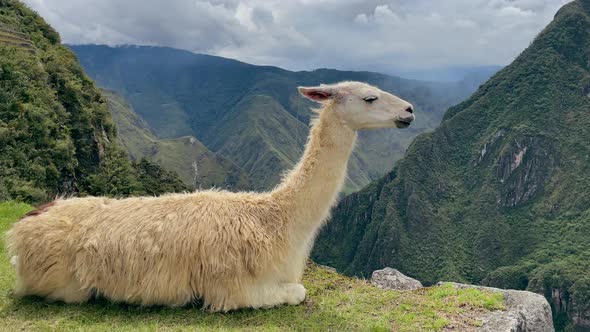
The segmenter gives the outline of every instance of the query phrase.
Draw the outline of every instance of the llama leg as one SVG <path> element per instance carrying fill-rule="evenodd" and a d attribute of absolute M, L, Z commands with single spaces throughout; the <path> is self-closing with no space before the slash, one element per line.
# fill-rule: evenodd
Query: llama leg
<path fill-rule="evenodd" d="M 58 301 L 62 301 L 66 303 L 82 303 L 87 302 L 91 296 L 91 291 L 82 289 L 80 285 L 77 281 L 72 281 L 60 287 L 51 289 L 47 295 L 47 290 L 43 290 L 43 286 L 34 288 L 27 284 L 24 279 L 17 274 L 16 279 L 15 296 L 22 297 L 32 295 L 39 295 L 45 297 L 49 302 Z"/>
<path fill-rule="evenodd" d="M 303 285 L 295 283 L 283 283 L 279 284 L 266 284 L 255 287 L 248 292 L 246 302 L 244 306 L 256 308 L 267 307 L 271 307 L 284 304 L 295 305 L 299 304 L 305 300 L 306 290 Z"/>
<path fill-rule="evenodd" d="M 56 258 L 49 256 L 44 258 L 41 264 L 29 266 L 22 266 L 23 262 L 19 260 L 19 256 L 15 256 L 11 257 L 11 262 L 15 268 L 16 272 L 16 280 L 15 295 L 20 297 L 32 295 L 36 295 L 44 297 L 49 301 L 62 301 L 66 303 L 82 303 L 88 301 L 91 296 L 91 291 L 87 289 L 83 289 L 81 285 L 72 274 L 68 273 L 61 257 Z"/>
<path fill-rule="evenodd" d="M 62 301 L 66 303 L 82 303 L 86 302 L 90 299 L 91 295 L 90 291 L 86 289 L 82 289 L 80 283 L 74 280 L 73 280 L 68 283 L 62 287 L 56 289 L 50 294 L 46 298 L 47 300 L 52 301 Z"/>
<path fill-rule="evenodd" d="M 306 296 L 306 291 L 305 287 L 301 284 L 295 283 L 282 284 L 285 289 L 285 295 L 286 303 L 290 305 L 297 305 L 301 303 L 305 300 Z"/>

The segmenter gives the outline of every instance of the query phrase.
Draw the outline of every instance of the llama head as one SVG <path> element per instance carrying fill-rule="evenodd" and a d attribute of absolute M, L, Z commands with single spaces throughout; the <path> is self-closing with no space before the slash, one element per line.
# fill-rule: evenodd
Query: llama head
<path fill-rule="evenodd" d="M 335 84 L 327 85 L 322 85 L 315 87 L 299 87 L 298 89 L 301 94 L 307 98 L 322 103 L 332 103 L 335 113 L 346 125 L 355 130 L 379 128 L 389 128 L 393 127 L 402 128 L 407 128 L 415 118 L 412 105 L 406 101 L 389 93 L 367 84 L 359 82 L 343 82 Z"/>

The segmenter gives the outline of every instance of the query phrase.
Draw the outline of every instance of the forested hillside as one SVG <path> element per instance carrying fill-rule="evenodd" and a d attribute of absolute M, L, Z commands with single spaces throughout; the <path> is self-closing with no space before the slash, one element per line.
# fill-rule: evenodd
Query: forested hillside
<path fill-rule="evenodd" d="M 73 45 L 72 48 L 89 74 L 100 86 L 117 91 L 128 100 L 135 110 L 153 128 L 156 135 L 162 138 L 175 138 L 189 135 L 195 137 L 212 151 L 232 161 L 248 173 L 254 189 L 270 189 L 277 183 L 283 171 L 290 168 L 300 157 L 307 135 L 311 104 L 298 95 L 296 87 L 300 85 L 312 85 L 348 80 L 364 81 L 378 85 L 382 89 L 398 94 L 414 103 L 417 109 L 417 122 L 408 130 L 383 130 L 363 133 L 351 162 L 347 191 L 357 190 L 385 173 L 404 152 L 411 141 L 417 134 L 433 129 L 440 122 L 444 110 L 468 96 L 485 77 L 471 77 L 457 83 L 437 83 L 416 81 L 368 72 L 354 72 L 323 69 L 305 72 L 292 72 L 275 67 L 257 66 L 233 60 L 168 48 L 131 46 L 113 47 L 94 45 Z"/>
<path fill-rule="evenodd" d="M 321 234 L 313 257 L 321 263 L 335 266 L 350 275 L 367 275 L 378 267 L 391 266 L 428 283 L 444 280 L 455 280 L 511 288 L 528 289 L 545 295 L 552 304 L 557 327 L 562 328 L 567 324 L 590 327 L 590 0 L 578 0 L 561 8 L 553 21 L 511 65 L 499 72 L 466 101 L 450 109 L 439 128 L 432 133 L 420 136 L 411 145 L 406 155 L 388 175 L 363 190 L 344 199 L 334 212 L 332 220 Z"/>
<path fill-rule="evenodd" d="M 133 165 L 116 142 L 116 131 L 105 100 L 91 79 L 87 77 L 73 53 L 61 44 L 59 35 L 35 13 L 16 0 L 0 0 L 0 102 L 0 201 L 8 199 L 20 199 L 30 202 L 39 202 L 51 199 L 57 195 L 84 194 L 109 195 L 151 194 L 188 188 L 172 175 L 155 165 L 144 162 Z M 139 179 L 150 179 L 150 186 Z"/>

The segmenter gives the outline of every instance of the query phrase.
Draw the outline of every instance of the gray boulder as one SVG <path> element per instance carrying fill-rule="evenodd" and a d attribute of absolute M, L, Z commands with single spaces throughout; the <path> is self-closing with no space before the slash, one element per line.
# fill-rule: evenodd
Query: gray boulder
<path fill-rule="evenodd" d="M 555 331 L 552 320 L 552 314 L 550 306 L 546 299 L 541 295 L 532 292 L 512 290 L 506 290 L 495 288 L 454 283 L 446 283 L 440 282 L 439 284 L 451 284 L 458 288 L 474 288 L 496 292 L 502 292 L 504 296 L 504 300 L 506 307 L 506 311 L 496 311 L 486 314 L 482 319 L 483 324 L 479 331 L 486 332 L 550 332 Z"/>
<path fill-rule="evenodd" d="M 381 270 L 377 270 L 372 273 L 371 282 L 372 284 L 381 289 L 394 290 L 413 290 L 424 287 L 423 286 L 420 281 L 406 276 L 397 270 L 392 268 L 387 267 L 387 268 Z"/>

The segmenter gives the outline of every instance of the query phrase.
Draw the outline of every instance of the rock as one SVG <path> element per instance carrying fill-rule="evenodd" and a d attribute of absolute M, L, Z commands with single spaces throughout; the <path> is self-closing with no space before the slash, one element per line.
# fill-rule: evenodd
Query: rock
<path fill-rule="evenodd" d="M 553 311 L 556 315 L 564 315 L 570 318 L 575 331 L 590 331 L 590 306 L 587 300 L 580 300 L 567 289 L 564 287 L 562 288 L 545 288 L 544 291 L 550 291 L 551 295 L 551 299 L 550 299 Z M 590 282 L 588 281 L 577 281 L 575 285 L 577 286 L 585 282 Z"/>
<path fill-rule="evenodd" d="M 541 295 L 532 292 L 512 290 L 506 290 L 495 288 L 454 283 L 439 282 L 438 285 L 445 284 L 451 284 L 458 288 L 474 288 L 496 292 L 502 292 L 504 295 L 504 300 L 506 307 L 506 311 L 495 311 L 485 315 L 482 319 L 483 324 L 479 331 L 486 332 L 546 332 L 555 331 L 552 319 L 552 314 L 550 306 L 546 299 Z"/>
<path fill-rule="evenodd" d="M 582 310 L 577 310 L 572 320 L 573 320 L 574 326 L 578 327 L 586 329 L 590 329 L 590 308 L 584 311 Z"/>
<path fill-rule="evenodd" d="M 500 186 L 500 191 L 497 198 L 497 203 L 504 207 L 515 207 L 526 203 L 533 199 L 537 194 L 542 192 L 545 185 L 559 159 L 557 149 L 553 141 L 544 137 L 536 136 L 524 136 L 512 139 L 508 144 L 504 146 L 496 162 L 496 173 Z"/>
<path fill-rule="evenodd" d="M 387 268 L 381 270 L 377 270 L 372 273 L 371 282 L 372 284 L 381 289 L 398 290 L 413 290 L 424 287 L 423 286 L 420 281 L 406 276 L 397 270 L 392 268 L 387 267 Z"/>
<path fill-rule="evenodd" d="M 319 267 L 323 269 L 327 270 L 331 272 L 337 273 L 337 270 L 335 268 L 328 266 L 319 264 L 315 264 Z"/>

